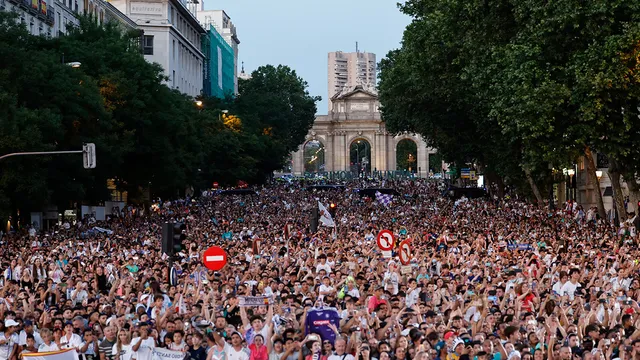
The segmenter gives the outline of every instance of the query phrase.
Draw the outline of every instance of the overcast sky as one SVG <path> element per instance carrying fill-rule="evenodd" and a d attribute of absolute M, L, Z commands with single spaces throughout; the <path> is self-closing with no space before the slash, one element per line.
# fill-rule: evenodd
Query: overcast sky
<path fill-rule="evenodd" d="M 324 99 L 318 105 L 318 114 L 327 114 L 327 53 L 333 51 L 354 52 L 357 40 L 360 50 L 375 53 L 378 61 L 386 55 L 388 51 L 399 47 L 404 29 L 410 23 L 410 18 L 400 13 L 394 0 L 209 0 L 205 0 L 205 10 L 224 9 L 236 27 L 239 40 L 239 63 L 244 62 L 246 72 L 251 72 L 259 66 L 269 64 L 277 65 L 282 64 L 290 66 L 304 79 L 308 82 L 311 95 L 319 95 Z"/>

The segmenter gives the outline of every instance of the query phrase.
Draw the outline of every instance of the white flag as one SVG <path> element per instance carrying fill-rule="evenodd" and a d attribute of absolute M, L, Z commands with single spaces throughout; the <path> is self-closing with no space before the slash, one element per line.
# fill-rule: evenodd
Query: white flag
<path fill-rule="evenodd" d="M 36 360 L 78 360 L 78 355 L 75 349 L 65 349 L 60 351 L 28 353 L 22 354 L 23 359 Z"/>
<path fill-rule="evenodd" d="M 335 227 L 335 223 L 326 207 L 320 202 L 318 200 L 318 204 L 320 219 L 321 224 L 325 226 L 331 227 Z"/>

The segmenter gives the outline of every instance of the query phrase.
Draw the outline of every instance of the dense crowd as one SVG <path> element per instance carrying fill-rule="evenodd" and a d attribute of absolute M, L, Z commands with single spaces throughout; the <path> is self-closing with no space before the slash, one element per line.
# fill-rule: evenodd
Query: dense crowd
<path fill-rule="evenodd" d="M 0 360 L 17 360 L 22 354 L 74 348 L 86 360 L 154 360 L 157 347 L 181 352 L 192 360 L 386 360 L 390 359 L 449 360 L 627 360 L 640 358 L 640 325 L 638 319 L 640 293 L 638 252 L 634 213 L 619 228 L 592 213 L 579 217 L 575 206 L 553 211 L 507 197 L 501 198 L 448 200 L 434 183 L 418 180 L 384 184 L 400 192 L 387 207 L 372 197 L 358 195 L 354 183 L 335 190 L 319 191 L 306 189 L 296 182 L 258 188 L 255 196 L 227 196 L 211 193 L 194 200 L 161 202 L 148 209 L 128 207 L 106 222 L 83 221 L 76 224 L 64 224 L 46 232 L 16 232 L 3 236 L 0 300 Z M 172 264 L 161 250 L 161 225 L 168 221 L 183 221 L 187 226 L 185 247 Z M 393 230 L 398 240 L 411 239 L 413 259 L 409 265 L 400 264 L 397 253 L 384 254 L 375 243 L 381 229 Z M 309 233 L 310 210 L 318 202 L 336 204 L 335 228 L 321 226 L 316 233 Z M 229 263 L 217 273 L 203 267 L 202 252 L 213 244 L 225 248 Z M 260 305 L 250 299 L 265 299 Z M 90 231 L 97 226 L 106 231 Z"/>

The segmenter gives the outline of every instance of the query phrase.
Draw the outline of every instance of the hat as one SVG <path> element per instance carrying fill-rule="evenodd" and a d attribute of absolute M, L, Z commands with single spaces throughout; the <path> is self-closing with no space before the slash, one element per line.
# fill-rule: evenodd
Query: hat
<path fill-rule="evenodd" d="M 448 332 L 444 334 L 444 340 L 447 340 L 453 336 L 455 336 L 455 333 L 452 331 L 448 331 Z"/>
<path fill-rule="evenodd" d="M 4 322 L 5 327 L 19 326 L 19 323 L 12 319 L 9 319 Z"/>
<path fill-rule="evenodd" d="M 231 334 L 231 336 L 235 334 L 239 336 L 241 340 L 245 340 L 244 339 L 241 333 L 237 331 L 233 331 Z"/>
<path fill-rule="evenodd" d="M 464 341 L 460 338 L 456 338 L 453 343 L 452 348 L 453 351 L 455 351 L 455 348 L 459 345 L 464 345 Z"/>
<path fill-rule="evenodd" d="M 32 324 L 34 323 L 30 320 L 25 320 L 23 323 L 23 324 L 25 327 L 30 326 L 34 325 Z"/>

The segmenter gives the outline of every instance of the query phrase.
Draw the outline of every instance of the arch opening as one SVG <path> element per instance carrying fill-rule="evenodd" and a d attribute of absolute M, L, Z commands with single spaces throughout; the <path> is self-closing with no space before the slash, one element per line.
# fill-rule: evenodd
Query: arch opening
<path fill-rule="evenodd" d="M 397 143 L 396 148 L 396 170 L 403 171 L 407 171 L 415 174 L 418 170 L 417 165 L 417 144 L 414 140 L 410 139 L 403 139 Z"/>
<path fill-rule="evenodd" d="M 315 173 L 325 171 L 325 147 L 320 141 L 316 140 L 311 140 L 306 143 L 303 148 L 304 168 L 304 172 Z"/>
<path fill-rule="evenodd" d="M 350 168 L 351 172 L 358 175 L 358 177 L 364 177 L 371 174 L 371 146 L 369 142 L 365 139 L 360 138 L 352 141 L 350 145 Z"/>

